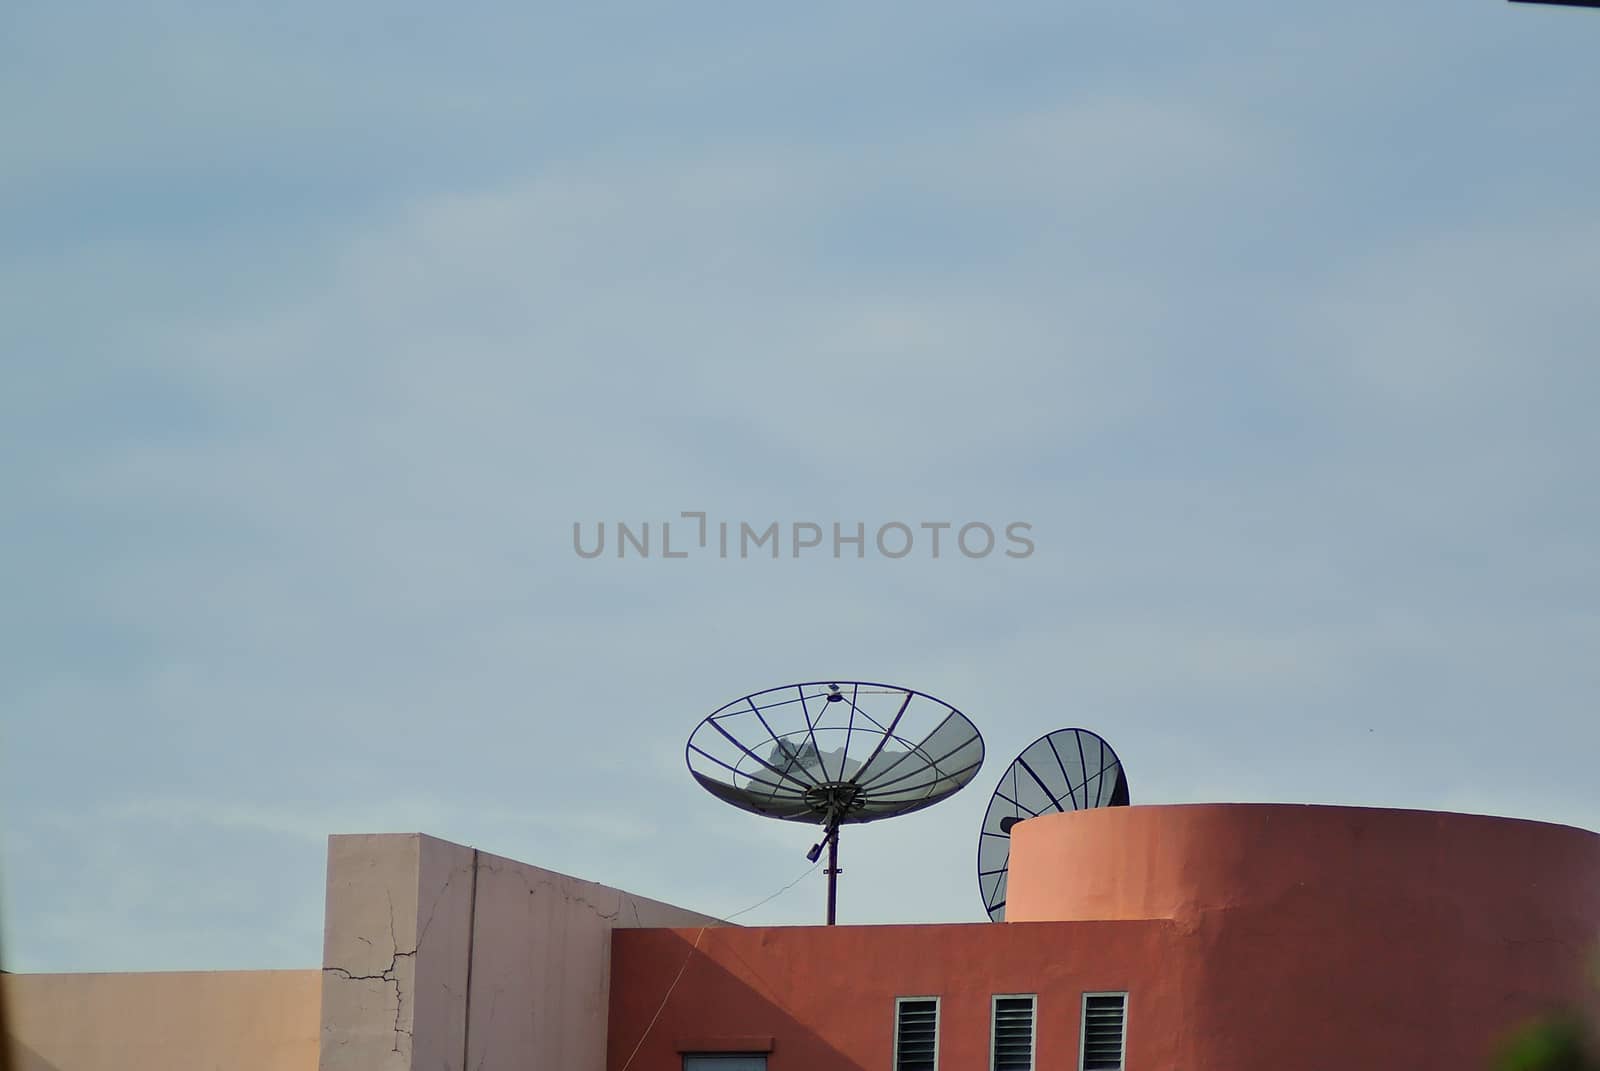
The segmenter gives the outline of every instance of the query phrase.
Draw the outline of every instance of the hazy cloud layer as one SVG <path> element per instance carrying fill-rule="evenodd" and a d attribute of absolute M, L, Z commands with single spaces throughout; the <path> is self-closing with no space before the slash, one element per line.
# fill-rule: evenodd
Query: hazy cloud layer
<path fill-rule="evenodd" d="M 966 710 L 987 734 L 990 760 L 973 787 L 937 809 L 845 836 L 842 916 L 850 921 L 977 920 L 976 825 L 999 770 L 1029 740 L 1065 724 L 1100 730 L 1124 756 L 1136 802 L 1271 800 L 1455 808 L 1598 826 L 1600 574 L 1595 565 L 1600 236 L 1594 39 L 1600 20 L 1497 3 L 1311 8 L 1027 4 L 1001 15 L 938 8 L 438 13 L 209 6 L 8 13 L 0 102 L 8 129 L 0 297 L 5 533 L 5 951 L 15 970 L 305 966 L 318 962 L 325 834 L 414 828 L 716 913 L 745 908 L 803 872 L 811 833 L 724 809 L 683 771 L 682 744 L 698 718 L 745 691 L 830 675 L 913 684 Z M 579 560 L 572 523 L 672 521 L 685 509 L 738 523 L 1031 522 L 1031 558 L 791 559 Z M 745 919 L 805 923 L 820 917 L 820 874 Z"/>

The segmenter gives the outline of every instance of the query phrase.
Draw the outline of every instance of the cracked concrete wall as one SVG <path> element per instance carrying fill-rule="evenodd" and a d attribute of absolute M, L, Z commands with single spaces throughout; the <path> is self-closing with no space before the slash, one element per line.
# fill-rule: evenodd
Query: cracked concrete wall
<path fill-rule="evenodd" d="M 415 1004 L 412 1000 L 418 933 L 418 863 L 421 839 L 416 836 L 363 835 L 330 837 L 324 930 L 320 1071 L 410 1071 Z"/>
<path fill-rule="evenodd" d="M 0 992 L 6 1002 L 7 1029 L 18 1071 L 237 1071 L 313 1071 L 318 1065 L 319 971 L 176 972 L 0 975 Z"/>
<path fill-rule="evenodd" d="M 471 968 L 474 882 L 474 850 L 423 835 L 419 840 L 418 875 L 420 905 L 425 905 L 419 935 L 415 982 L 418 999 L 415 1006 L 413 1067 L 444 1070 L 461 1068 L 467 1022 L 469 973 Z"/>
<path fill-rule="evenodd" d="M 325 942 L 321 1071 L 603 1071 L 605 1066 L 611 930 L 617 927 L 722 926 L 718 920 L 625 892 L 418 834 L 330 837 Z"/>
<path fill-rule="evenodd" d="M 467 1067 L 474 1071 L 605 1071 L 611 961 L 610 937 L 614 928 L 724 925 L 714 918 L 602 885 L 484 853 L 479 860 Z"/>

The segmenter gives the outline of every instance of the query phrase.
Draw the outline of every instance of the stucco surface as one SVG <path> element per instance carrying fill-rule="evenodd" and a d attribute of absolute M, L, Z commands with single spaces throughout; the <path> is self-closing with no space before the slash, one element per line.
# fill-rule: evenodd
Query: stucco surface
<path fill-rule="evenodd" d="M 480 859 L 468 1067 L 474 1068 L 584 1069 L 598 1071 L 604 1067 L 611 966 L 610 946 L 613 929 L 694 925 L 722 926 L 718 920 L 619 890 L 487 854 Z"/>
<path fill-rule="evenodd" d="M 320 977 L 316 970 L 295 971 L 0 975 L 17 1071 L 302 1071 L 317 1069 Z"/>
<path fill-rule="evenodd" d="M 1013 827 L 1006 919 L 1016 921 L 1158 918 L 1191 919 L 1210 911 L 1274 911 L 1296 896 L 1359 922 L 1388 923 L 1408 913 L 1443 914 L 1504 937 L 1551 930 L 1578 931 L 1600 924 L 1600 835 L 1573 827 L 1496 817 L 1411 810 L 1279 804 L 1194 804 L 1113 808 L 1039 816 Z"/>
<path fill-rule="evenodd" d="M 421 839 L 418 835 L 351 835 L 330 837 L 325 912 L 320 1066 L 323 1071 L 407 1071 L 412 1065 L 416 989 L 414 985 L 419 926 L 419 863 Z"/>
<path fill-rule="evenodd" d="M 660 1071 L 681 1066 L 681 1051 L 747 1050 L 750 1035 L 769 1038 L 771 1071 L 880 1071 L 892 1067 L 896 997 L 938 996 L 940 1069 L 989 1068 L 990 1004 L 994 994 L 1037 994 L 1037 1068 L 1076 1069 L 1078 1005 L 1083 991 L 1132 990 L 1129 1018 L 1150 1026 L 1129 1034 L 1129 1068 L 1200 1068 L 1186 1059 L 1182 1034 L 1155 1026 L 1182 1021 L 1183 986 L 1167 969 L 1180 946 L 1170 922 L 991 924 L 640 930 L 615 935 L 608 1071 Z"/>
<path fill-rule="evenodd" d="M 419 834 L 330 837 L 324 971 L 326 988 L 320 1068 L 324 1071 L 462 1071 L 599 1071 L 604 1066 L 612 929 L 642 926 L 720 925 L 717 920 L 622 891 Z"/>
<path fill-rule="evenodd" d="M 1355 808 L 1254 805 L 1116 808 L 1035 818 L 1014 827 L 1007 923 L 928 926 L 639 931 L 615 935 L 608 1067 L 613 1071 L 674 1067 L 680 1047 L 744 1035 L 770 1035 L 772 1071 L 864 1071 L 890 1066 L 896 996 L 940 997 L 940 1067 L 987 1067 L 990 999 L 997 994 L 1038 993 L 1038 1067 L 1075 1068 L 1082 993 L 1100 990 L 1128 991 L 1127 1067 L 1241 1071 L 1337 1071 L 1372 1065 L 1448 1071 L 1487 1066 L 1490 1048 L 1512 1025 L 1584 993 L 1583 968 L 1600 936 L 1600 836 L 1568 827 L 1474 816 Z"/>

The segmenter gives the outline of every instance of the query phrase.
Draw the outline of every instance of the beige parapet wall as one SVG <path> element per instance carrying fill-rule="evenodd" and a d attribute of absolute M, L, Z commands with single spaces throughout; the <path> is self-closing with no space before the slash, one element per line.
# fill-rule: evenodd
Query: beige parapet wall
<path fill-rule="evenodd" d="M 323 975 L 320 1071 L 605 1071 L 611 933 L 616 927 L 681 927 L 722 925 L 719 920 L 611 888 L 418 834 L 336 836 L 330 837 Z"/>
<path fill-rule="evenodd" d="M 318 1065 L 320 976 L 317 970 L 277 971 L 0 975 L 15 1071 L 313 1071 Z"/>
<path fill-rule="evenodd" d="M 715 918 L 418 834 L 332 836 L 329 840 L 323 970 L 290 971 L 0 975 L 15 1071 L 467 1071 L 605 1071 L 612 928 L 722 926 Z"/>

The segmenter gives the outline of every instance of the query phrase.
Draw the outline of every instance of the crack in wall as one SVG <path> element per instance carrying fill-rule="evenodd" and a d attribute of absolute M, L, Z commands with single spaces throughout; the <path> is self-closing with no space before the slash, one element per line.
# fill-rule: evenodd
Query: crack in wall
<path fill-rule="evenodd" d="M 414 1038 L 413 1031 L 402 1026 L 404 1011 L 404 996 L 402 983 L 396 972 L 401 959 L 414 959 L 418 950 L 400 951 L 396 929 L 392 894 L 386 891 L 385 895 L 388 903 L 391 944 L 391 959 L 389 965 L 379 974 L 356 974 L 346 968 L 335 966 L 324 966 L 323 973 L 331 973 L 350 981 L 380 981 L 392 984 L 395 992 L 396 1008 L 393 1029 L 395 1039 L 391 1052 L 400 1053 L 400 1037 Z M 370 946 L 372 942 L 365 938 L 357 938 Z"/>
<path fill-rule="evenodd" d="M 499 1058 L 494 1032 L 500 998 L 513 996 L 492 973 L 485 988 L 490 1001 L 485 1013 L 471 976 L 471 954 L 477 938 L 477 877 L 482 870 L 507 880 L 499 888 L 514 897 L 519 884 L 528 893 L 528 935 L 544 934 L 546 926 L 573 927 L 571 936 L 587 943 L 597 938 L 604 943 L 611 928 L 643 926 L 643 913 L 651 913 L 653 922 L 662 909 L 658 903 L 622 890 L 474 852 L 474 861 L 431 870 L 430 878 L 439 882 L 432 890 L 419 889 L 415 915 L 407 918 L 409 950 L 398 941 L 398 920 L 393 892 L 411 890 L 386 889 L 391 957 L 386 965 L 381 960 L 382 939 L 374 934 L 370 912 L 358 923 L 367 935 L 352 934 L 346 949 L 347 965 L 324 967 L 325 977 L 376 984 L 362 991 L 364 1005 L 393 989 L 394 1017 L 389 1029 L 378 1025 L 387 1017 L 372 1014 L 360 1032 L 375 1058 L 381 1034 L 392 1031 L 391 1052 L 407 1061 L 444 1055 L 425 1044 L 426 1054 L 415 1052 L 417 1003 L 425 996 L 432 1001 L 436 980 L 420 978 L 420 951 L 429 950 L 429 973 L 434 972 L 444 939 L 454 964 L 454 937 L 427 940 L 441 905 L 445 910 L 444 928 L 454 931 L 459 923 L 459 906 L 469 898 L 454 891 L 458 876 L 472 876 L 474 886 L 468 907 L 467 936 L 468 972 L 465 992 L 456 976 L 438 984 L 448 1003 L 462 1010 L 461 1067 L 479 1071 Z M 564 1016 L 570 1014 L 593 1018 L 597 999 L 600 1016 L 604 1015 L 603 997 L 610 984 L 609 956 L 601 956 L 597 993 L 562 995 L 549 1007 L 528 1007 L 535 1043 L 566 1045 Z M 535 959 L 526 969 L 535 983 L 551 966 L 541 942 L 528 940 L 528 951 Z M 410 979 L 399 973 L 404 959 L 412 959 Z M 347 1045 L 352 1038 L 339 1038 L 337 1045 Z M 600 905 L 598 896 L 612 902 Z"/>
<path fill-rule="evenodd" d="M 453 868 L 435 894 L 429 906 L 428 913 L 418 934 L 417 943 L 419 947 L 429 930 L 439 905 L 454 879 L 464 873 L 471 873 L 471 864 L 465 864 L 460 867 Z"/>
<path fill-rule="evenodd" d="M 558 894 L 565 903 L 583 905 L 601 920 L 615 923 L 620 920 L 625 909 L 631 909 L 637 925 L 642 925 L 638 904 L 639 898 L 625 891 L 590 882 L 586 882 L 519 864 L 514 870 L 498 866 L 486 858 L 481 864 L 481 869 L 496 874 L 514 877 L 523 883 L 530 895 L 536 895 L 540 889 L 548 889 Z M 617 892 L 618 898 L 616 907 L 607 912 L 572 886 L 583 886 Z M 537 878 L 531 881 L 526 869 L 533 869 L 551 876 Z"/>
<path fill-rule="evenodd" d="M 407 1024 L 406 990 L 409 986 L 398 973 L 401 960 L 410 959 L 415 963 L 438 909 L 456 878 L 471 868 L 458 867 L 451 870 L 432 896 L 413 948 L 402 950 L 398 937 L 398 928 L 393 891 L 386 889 L 384 893 L 389 915 L 388 923 L 391 952 L 390 962 L 376 973 L 361 973 L 358 968 L 331 965 L 322 967 L 324 973 L 347 981 L 378 982 L 394 988 L 395 1012 L 392 1026 L 393 1038 L 391 1052 L 403 1055 L 402 1038 L 415 1040 L 414 1024 Z M 376 951 L 376 942 L 367 936 L 353 935 L 353 939 Z"/>
<path fill-rule="evenodd" d="M 540 879 L 532 883 L 528 890 L 530 896 L 536 895 L 540 888 L 547 888 L 558 893 L 567 904 L 580 904 L 587 908 L 603 921 L 616 922 L 620 917 L 625 906 L 633 906 L 636 920 L 638 916 L 637 905 L 627 893 L 618 890 L 619 896 L 617 906 L 608 913 L 586 898 L 560 886 L 558 882 L 551 879 Z"/>
<path fill-rule="evenodd" d="M 486 1022 L 483 1029 L 487 1032 L 492 1029 L 500 993 L 498 986 L 491 996 L 491 1002 Z M 483 1049 L 473 1071 L 481 1071 L 488 1059 L 491 1049 L 486 1045 Z"/>
<path fill-rule="evenodd" d="M 393 1029 L 395 1037 L 391 1051 L 400 1053 L 400 1036 L 413 1037 L 413 1031 L 402 1026 L 402 1020 L 404 1013 L 404 996 L 401 981 L 396 972 L 399 960 L 416 956 L 416 950 L 402 952 L 394 951 L 390 964 L 382 973 L 374 975 L 360 975 L 354 974 L 344 968 L 333 966 L 323 967 L 324 973 L 331 973 L 350 981 L 380 981 L 393 984 L 396 1002 L 396 1009 Z"/>

